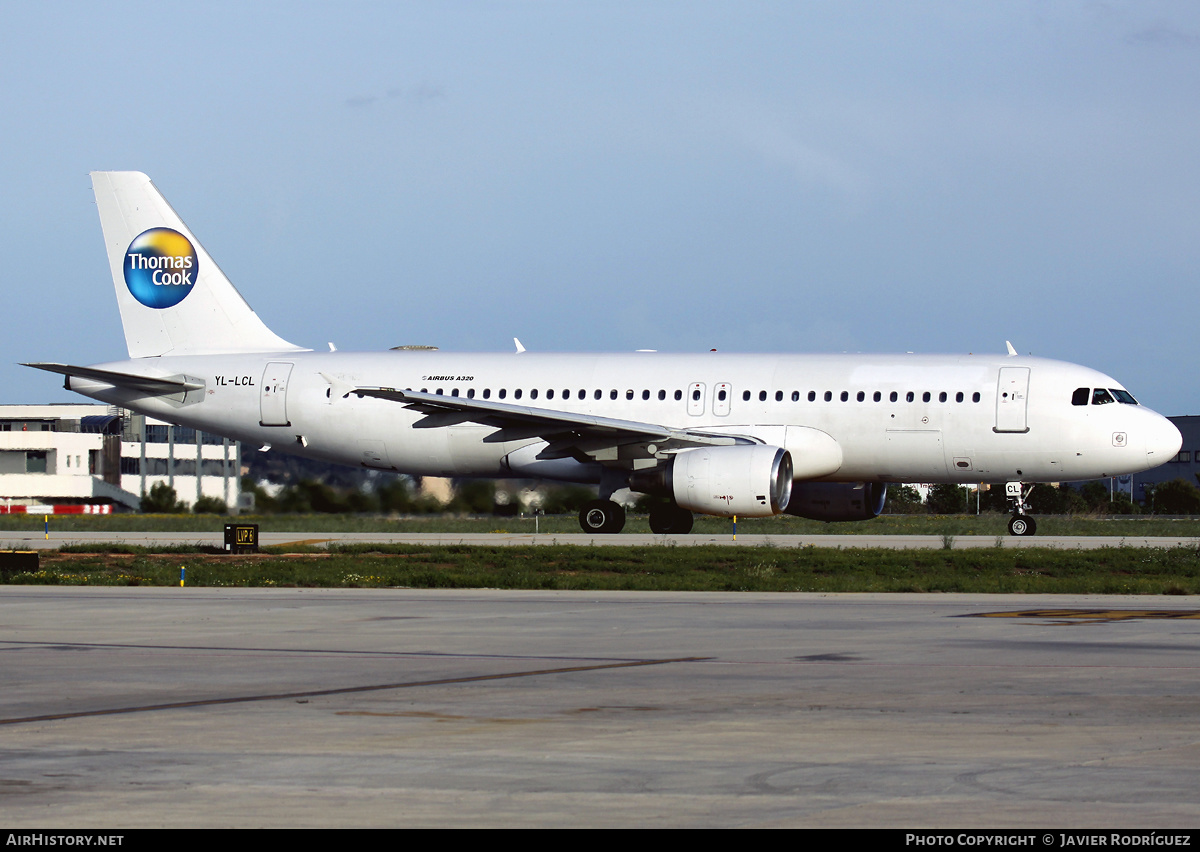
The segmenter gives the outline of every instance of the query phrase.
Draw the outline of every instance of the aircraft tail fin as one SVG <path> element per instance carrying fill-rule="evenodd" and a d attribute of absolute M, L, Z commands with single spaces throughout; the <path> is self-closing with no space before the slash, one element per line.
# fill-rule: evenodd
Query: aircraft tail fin
<path fill-rule="evenodd" d="M 91 172 L 92 182 L 130 358 L 176 355 L 298 351 L 302 349 L 273 334 L 254 312 L 144 173 L 143 172 Z"/>

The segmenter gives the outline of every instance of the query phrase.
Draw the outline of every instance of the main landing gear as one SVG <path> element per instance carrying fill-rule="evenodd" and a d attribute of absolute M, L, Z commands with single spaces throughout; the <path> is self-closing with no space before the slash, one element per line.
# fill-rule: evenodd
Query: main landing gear
<path fill-rule="evenodd" d="M 598 499 L 586 503 L 579 512 L 579 520 L 582 530 L 587 533 L 614 534 L 621 532 L 625 523 L 625 512 L 622 506 L 610 500 Z"/>
<path fill-rule="evenodd" d="M 1021 482 L 1007 482 L 1006 487 L 1006 496 L 1013 513 L 1008 524 L 1009 532 L 1015 536 L 1033 536 L 1036 532 L 1036 524 L 1033 518 L 1027 514 L 1025 499 L 1029 491 L 1023 491 Z"/>
<path fill-rule="evenodd" d="M 580 525 L 584 533 L 615 534 L 620 533 L 625 524 L 626 517 L 624 507 L 611 500 L 611 495 L 616 491 L 628 485 L 628 474 L 621 471 L 605 468 L 602 473 L 599 485 L 599 499 L 590 501 L 583 506 L 579 513 Z"/>
<path fill-rule="evenodd" d="M 589 502 L 583 506 L 579 513 L 579 520 L 582 530 L 587 533 L 614 534 L 621 532 L 624 526 L 626 518 L 625 511 L 622 506 L 610 500 L 597 499 Z M 693 525 L 693 517 L 691 512 L 674 504 L 664 504 L 652 508 L 649 515 L 649 524 L 652 532 L 656 534 L 686 534 L 691 532 Z"/>
<path fill-rule="evenodd" d="M 691 512 L 672 503 L 668 504 L 658 505 L 652 508 L 649 514 L 649 525 L 652 532 L 656 534 L 686 534 L 691 532 L 693 525 L 693 517 Z"/>

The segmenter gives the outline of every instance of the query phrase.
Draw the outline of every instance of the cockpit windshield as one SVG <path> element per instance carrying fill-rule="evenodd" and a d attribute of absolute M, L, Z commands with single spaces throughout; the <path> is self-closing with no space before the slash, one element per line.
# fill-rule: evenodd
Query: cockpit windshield
<path fill-rule="evenodd" d="M 1089 397 L 1091 405 L 1102 405 L 1117 402 L 1124 404 L 1138 405 L 1137 401 L 1128 391 L 1117 388 L 1097 388 L 1093 389 L 1084 387 L 1075 389 L 1072 395 L 1072 406 L 1085 406 L 1089 404 Z"/>

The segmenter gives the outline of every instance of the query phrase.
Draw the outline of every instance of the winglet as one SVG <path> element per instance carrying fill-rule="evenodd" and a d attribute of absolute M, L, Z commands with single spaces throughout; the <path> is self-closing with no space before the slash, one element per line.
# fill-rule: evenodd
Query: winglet
<path fill-rule="evenodd" d="M 1011 343 L 1011 342 L 1006 340 L 1007 353 L 1009 357 L 1017 356 L 1017 352 Z"/>
<path fill-rule="evenodd" d="M 522 345 L 518 338 L 515 337 L 513 338 L 516 349 L 516 353 L 519 354 L 525 352 L 526 348 Z"/>

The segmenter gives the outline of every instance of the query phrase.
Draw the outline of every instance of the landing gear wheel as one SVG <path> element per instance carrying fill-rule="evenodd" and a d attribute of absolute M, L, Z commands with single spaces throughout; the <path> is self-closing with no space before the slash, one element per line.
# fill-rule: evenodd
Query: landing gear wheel
<path fill-rule="evenodd" d="M 594 500 L 584 504 L 579 513 L 579 522 L 583 531 L 589 533 L 614 534 L 618 533 L 622 530 L 625 523 L 625 511 L 620 505 L 608 500 Z"/>
<path fill-rule="evenodd" d="M 691 512 L 676 505 L 663 505 L 652 508 L 649 515 L 649 524 L 652 532 L 656 534 L 686 534 L 692 531 L 693 523 L 693 517 Z"/>
<path fill-rule="evenodd" d="M 1036 532 L 1036 524 L 1033 518 L 1025 515 L 1015 515 L 1010 518 L 1008 525 L 1009 532 L 1015 536 L 1033 536 Z"/>

